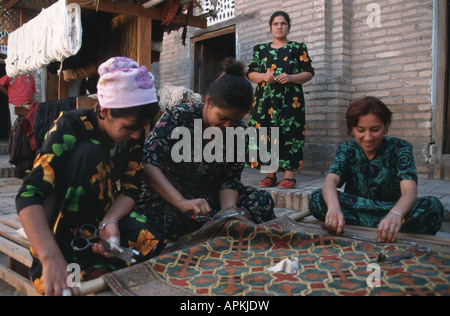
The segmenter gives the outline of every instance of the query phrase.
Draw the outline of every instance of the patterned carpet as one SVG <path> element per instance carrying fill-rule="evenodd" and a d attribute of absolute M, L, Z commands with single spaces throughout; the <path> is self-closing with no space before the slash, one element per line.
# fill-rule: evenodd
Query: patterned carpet
<path fill-rule="evenodd" d="M 430 252 L 408 249 L 415 257 L 392 264 L 379 263 L 378 270 L 369 264 L 378 264 L 377 260 L 382 251 L 390 258 L 407 253 L 407 244 L 381 245 L 322 235 L 320 231 L 300 225 L 284 218 L 259 226 L 255 226 L 245 218 L 212 223 L 196 233 L 182 240 L 171 250 L 145 263 L 104 276 L 105 280 L 116 295 L 172 296 L 197 295 L 220 296 L 322 296 L 339 296 L 450 295 L 450 255 L 439 252 Z M 293 274 L 283 272 L 273 273 L 266 270 L 286 258 L 299 260 L 299 271 Z M 379 287 L 367 285 L 368 279 L 373 282 L 379 280 Z"/>

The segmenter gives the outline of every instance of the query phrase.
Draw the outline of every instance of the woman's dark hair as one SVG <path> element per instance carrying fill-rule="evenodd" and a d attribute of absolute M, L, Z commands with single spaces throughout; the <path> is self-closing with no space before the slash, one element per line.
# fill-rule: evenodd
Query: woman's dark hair
<path fill-rule="evenodd" d="M 346 117 L 347 121 L 347 131 L 350 136 L 353 130 L 358 124 L 360 117 L 370 114 L 373 114 L 379 117 L 382 122 L 387 126 L 391 125 L 393 113 L 389 109 L 382 101 L 374 97 L 366 97 L 362 99 L 351 103 L 347 111 Z"/>
<path fill-rule="evenodd" d="M 127 108 L 119 109 L 111 109 L 110 112 L 112 117 L 117 118 L 127 118 L 132 116 L 136 116 L 136 127 L 140 129 L 140 128 L 144 127 L 145 123 L 148 119 L 152 119 L 159 113 L 160 109 L 158 102 L 154 103 L 148 104 Z M 97 110 L 97 112 L 100 117 L 100 112 Z"/>
<path fill-rule="evenodd" d="M 289 14 L 283 11 L 276 11 L 271 17 L 270 22 L 269 24 L 271 28 L 274 21 L 276 17 L 281 16 L 287 21 L 289 28 L 291 28 L 291 20 Z"/>
<path fill-rule="evenodd" d="M 229 107 L 237 108 L 247 113 L 250 109 L 253 102 L 253 88 L 250 82 L 246 79 L 245 72 L 246 69 L 244 64 L 235 60 L 234 58 L 226 58 L 222 64 L 223 72 L 216 81 L 212 84 L 207 93 L 211 99 L 214 106 L 221 108 L 231 108 Z"/>

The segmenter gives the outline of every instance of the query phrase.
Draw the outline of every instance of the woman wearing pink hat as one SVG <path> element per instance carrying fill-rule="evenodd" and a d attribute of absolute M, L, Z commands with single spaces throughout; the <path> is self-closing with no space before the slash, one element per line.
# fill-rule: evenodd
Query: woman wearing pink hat
<path fill-rule="evenodd" d="M 99 103 L 95 108 L 62 113 L 48 132 L 45 142 L 38 152 L 31 175 L 26 179 L 18 194 L 16 202 L 18 212 L 32 246 L 33 265 L 30 270 L 30 276 L 34 286 L 42 293 L 47 295 L 80 294 L 77 288 L 69 289 L 67 282 L 67 264 L 75 263 L 79 265 L 83 280 L 93 278 L 102 273 L 126 266 L 125 262 L 113 257 L 97 239 L 91 248 L 74 245 L 75 236 L 86 233 L 82 228 L 91 227 L 101 240 L 120 240 L 122 246 L 129 247 L 133 245 L 143 258 L 159 247 L 164 247 L 164 241 L 154 236 L 158 229 L 145 227 L 149 223 L 143 223 L 129 216 L 138 199 L 141 184 L 142 154 L 144 139 L 143 127 L 152 120 L 159 109 L 153 75 L 145 67 L 140 67 L 133 59 L 118 57 L 109 60 L 99 67 L 98 97 Z M 141 232 L 152 231 L 150 247 L 140 247 Z"/>

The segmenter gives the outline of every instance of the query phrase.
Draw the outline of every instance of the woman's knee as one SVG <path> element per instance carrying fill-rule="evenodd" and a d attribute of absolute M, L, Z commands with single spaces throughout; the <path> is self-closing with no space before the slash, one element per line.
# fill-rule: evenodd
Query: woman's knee
<path fill-rule="evenodd" d="M 137 261 L 141 262 L 157 255 L 163 250 L 166 244 L 162 228 L 148 220 L 145 214 L 138 210 L 134 210 L 130 214 L 120 221 L 119 226 L 121 237 L 121 244 L 122 246 L 131 248 L 139 252 L 139 257 Z"/>
<path fill-rule="evenodd" d="M 324 221 L 327 213 L 327 211 L 326 204 L 325 204 L 323 196 L 323 191 L 322 189 L 318 189 L 313 192 L 310 196 L 309 203 L 309 208 L 310 212 L 316 219 Z"/>
<path fill-rule="evenodd" d="M 250 213 L 252 219 L 255 223 L 259 223 L 266 222 L 272 220 L 276 217 L 274 212 L 275 204 L 274 200 L 271 194 L 268 192 L 260 190 L 250 187 L 246 187 L 240 192 L 240 198 L 237 206 L 241 208 L 247 209 Z"/>
<path fill-rule="evenodd" d="M 410 233 L 414 233 L 434 235 L 438 232 L 442 225 L 444 213 L 444 208 L 440 200 L 434 197 L 423 197 L 418 199 L 413 209 L 406 218 L 406 222 L 403 227 L 402 231 Z"/>

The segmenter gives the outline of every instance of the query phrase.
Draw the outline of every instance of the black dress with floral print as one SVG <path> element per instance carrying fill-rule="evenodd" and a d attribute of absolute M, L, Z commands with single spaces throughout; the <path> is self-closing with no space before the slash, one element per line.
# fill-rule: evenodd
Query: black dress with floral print
<path fill-rule="evenodd" d="M 249 121 L 249 125 L 258 129 L 262 127 L 280 127 L 280 137 L 279 170 L 296 171 L 303 168 L 303 160 L 306 128 L 305 117 L 305 101 L 302 85 L 289 83 L 285 85 L 278 83 L 273 84 L 262 82 L 257 87 Z M 272 72 L 276 77 L 284 73 L 290 75 L 308 72 L 315 74 L 306 44 L 289 41 L 286 46 L 276 49 L 271 47 L 271 43 L 255 46 L 252 61 L 247 71 L 248 75 L 253 72 L 263 73 Z M 260 167 L 262 162 L 252 163 L 252 167 Z"/>
<path fill-rule="evenodd" d="M 206 144 L 201 135 L 195 135 L 194 123 L 196 119 L 202 121 L 203 104 L 183 104 L 168 108 L 147 140 L 144 146 L 144 162 L 151 164 L 160 168 L 163 173 L 175 188 L 187 199 L 196 199 L 203 198 L 210 204 L 212 216 L 220 211 L 219 191 L 227 189 L 236 190 L 239 194 L 238 207 L 246 209 L 250 214 L 252 219 L 257 223 L 268 221 L 275 218 L 273 210 L 274 204 L 271 194 L 249 187 L 245 187 L 241 182 L 241 173 L 246 163 L 228 162 L 225 158 L 223 162 L 215 161 L 211 162 L 195 159 L 194 141 L 198 141 L 198 137 L 202 138 L 202 151 Z M 174 240 L 201 227 L 206 221 L 192 219 L 189 214 L 184 214 L 151 190 L 145 189 L 141 197 L 141 201 L 137 208 L 137 212 L 143 214 L 156 224 L 162 227 L 166 238 Z M 189 161 L 175 162 L 172 158 L 172 150 L 181 140 L 172 138 L 172 132 L 178 127 L 187 128 L 191 136 L 192 148 Z M 236 127 L 247 127 L 242 121 Z M 227 149 L 224 143 L 224 157 Z"/>
<path fill-rule="evenodd" d="M 73 240 L 80 232 L 81 227 L 97 227 L 117 197 L 123 195 L 137 202 L 140 194 L 142 167 L 142 150 L 145 137 L 143 132 L 140 139 L 115 143 L 101 131 L 97 123 L 97 108 L 78 110 L 61 114 L 46 135 L 45 140 L 37 155 L 31 175 L 25 179 L 16 199 L 18 213 L 30 206 L 39 205 L 43 206 L 54 237 L 67 263 L 77 263 L 81 270 L 81 280 L 86 280 L 103 273 L 126 267 L 126 263 L 118 259 L 108 259 L 94 253 L 91 248 L 77 252 L 72 245 Z M 138 260 L 142 261 L 158 253 L 165 246 L 165 241 L 152 234 L 160 236 L 150 222 L 144 220 L 138 214 L 132 213 L 119 223 L 122 246 L 132 248 L 140 252 Z M 30 272 L 30 277 L 33 284 L 40 293 L 45 292 L 41 264 L 39 257 L 31 246 L 33 262 Z"/>

